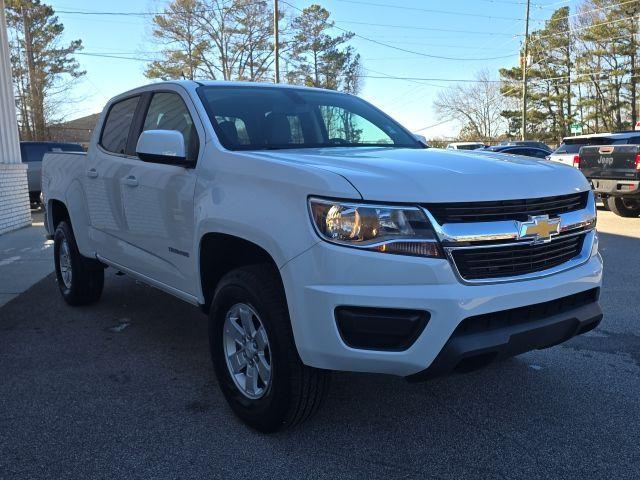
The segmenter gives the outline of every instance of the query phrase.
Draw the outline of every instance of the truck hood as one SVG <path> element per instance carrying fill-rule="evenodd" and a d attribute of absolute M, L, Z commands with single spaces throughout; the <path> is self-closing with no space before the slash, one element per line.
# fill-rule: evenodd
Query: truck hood
<path fill-rule="evenodd" d="M 478 153 L 436 149 L 352 148 L 339 148 L 280 150 L 253 153 L 258 156 L 280 161 L 295 162 L 331 171 L 344 177 L 355 187 L 365 200 L 395 202 L 456 202 L 502 200 L 546 197 L 588 190 L 590 186 L 582 174 L 573 167 L 547 161 L 518 156 L 495 153 Z"/>

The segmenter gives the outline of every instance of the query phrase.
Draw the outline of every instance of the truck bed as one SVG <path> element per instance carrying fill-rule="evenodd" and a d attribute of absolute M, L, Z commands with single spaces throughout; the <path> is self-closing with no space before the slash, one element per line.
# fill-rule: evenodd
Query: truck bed
<path fill-rule="evenodd" d="M 85 173 L 86 158 L 87 154 L 84 152 L 54 152 L 44 154 L 42 165 L 42 192 L 46 203 L 46 198 L 64 198 L 69 189 L 74 182 L 83 181 Z"/>

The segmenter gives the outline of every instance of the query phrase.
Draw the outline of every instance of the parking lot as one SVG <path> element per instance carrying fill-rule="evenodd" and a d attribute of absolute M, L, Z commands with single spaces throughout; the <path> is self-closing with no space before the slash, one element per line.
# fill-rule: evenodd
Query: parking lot
<path fill-rule="evenodd" d="M 638 478 L 640 474 L 640 308 L 640 219 L 621 218 L 599 211 L 600 246 L 607 270 L 601 301 L 606 316 L 597 330 L 550 349 L 532 352 L 473 373 L 413 385 L 393 376 L 335 373 L 329 399 L 315 419 L 296 429 L 272 436 L 256 434 L 234 418 L 218 390 L 208 354 L 205 316 L 197 309 L 109 269 L 102 301 L 95 306 L 72 309 L 63 303 L 51 274 L 0 309 L 0 478 L 532 478 Z M 12 254 L 0 251 L 0 262 Z"/>

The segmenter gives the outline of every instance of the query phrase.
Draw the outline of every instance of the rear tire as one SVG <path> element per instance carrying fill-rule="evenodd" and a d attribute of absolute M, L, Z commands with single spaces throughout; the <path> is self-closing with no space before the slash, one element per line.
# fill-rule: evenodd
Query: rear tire
<path fill-rule="evenodd" d="M 306 420 L 317 412 L 328 390 L 329 372 L 304 365 L 299 357 L 293 338 L 286 300 L 280 278 L 272 266 L 266 264 L 239 268 L 228 273 L 219 283 L 215 293 L 210 314 L 209 335 L 211 356 L 221 390 L 235 414 L 251 427 L 265 433 L 273 432 L 294 426 Z M 258 379 L 250 386 L 250 381 L 256 374 Z"/>
<path fill-rule="evenodd" d="M 606 202 L 608 209 L 617 215 L 623 217 L 636 217 L 640 215 L 640 200 L 636 199 L 631 199 L 627 198 L 611 196 L 607 198 Z"/>
<path fill-rule="evenodd" d="M 58 285 L 63 298 L 69 305 L 76 306 L 94 303 L 100 298 L 104 283 L 104 266 L 99 262 L 83 256 L 79 252 L 71 226 L 66 221 L 62 221 L 57 226 L 54 237 L 54 252 L 56 276 Z"/>

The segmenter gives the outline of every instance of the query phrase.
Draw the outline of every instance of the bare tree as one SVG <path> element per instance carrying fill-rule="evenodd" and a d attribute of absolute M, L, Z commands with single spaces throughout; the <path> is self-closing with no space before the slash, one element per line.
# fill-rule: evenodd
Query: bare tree
<path fill-rule="evenodd" d="M 477 82 L 472 84 L 458 84 L 439 92 L 434 104 L 434 108 L 439 118 L 443 120 L 457 120 L 461 127 L 461 136 L 480 141 L 489 141 L 497 137 L 506 130 L 506 120 L 500 115 L 505 107 L 505 100 L 500 91 L 499 83 L 493 81 L 487 70 L 482 70 L 476 74 Z"/>
<path fill-rule="evenodd" d="M 180 78 L 197 79 L 223 79 L 266 80 L 273 61 L 272 28 L 272 10 L 267 0 L 174 0 L 160 13 L 153 17 L 153 35 L 155 40 L 162 45 L 163 49 L 159 59 L 150 63 L 145 73 L 149 78 L 174 79 Z"/>

